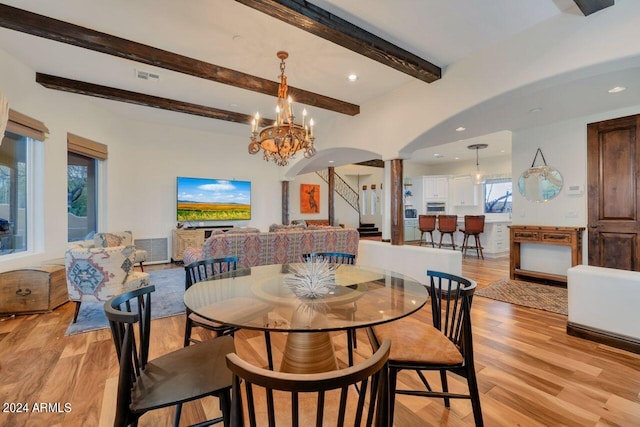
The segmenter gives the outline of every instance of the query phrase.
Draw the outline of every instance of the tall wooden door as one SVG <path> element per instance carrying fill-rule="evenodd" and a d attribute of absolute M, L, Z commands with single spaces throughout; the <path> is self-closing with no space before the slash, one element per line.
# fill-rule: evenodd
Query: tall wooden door
<path fill-rule="evenodd" d="M 640 176 L 640 114 L 591 124 L 587 126 L 588 233 L 588 261 L 590 265 L 638 271 L 640 267 L 640 192 L 639 180 Z"/>

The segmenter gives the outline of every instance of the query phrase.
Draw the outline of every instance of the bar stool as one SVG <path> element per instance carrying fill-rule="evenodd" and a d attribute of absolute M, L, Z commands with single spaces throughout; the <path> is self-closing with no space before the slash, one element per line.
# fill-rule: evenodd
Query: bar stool
<path fill-rule="evenodd" d="M 451 246 L 455 250 L 456 248 L 454 234 L 457 230 L 457 215 L 438 215 L 438 230 L 440 233 L 439 249 L 443 246 L 442 239 L 443 239 L 443 235 L 448 234 L 451 239 L 451 244 L 444 244 L 444 246 Z"/>
<path fill-rule="evenodd" d="M 419 218 L 419 230 L 421 231 L 420 244 L 421 246 L 425 242 L 424 237 L 425 237 L 425 233 L 429 233 L 431 237 L 431 245 L 435 248 L 434 238 L 432 233 L 436 227 L 436 215 L 419 215 L 418 220 Z"/>
<path fill-rule="evenodd" d="M 464 229 L 459 230 L 464 234 L 463 244 L 461 250 L 464 256 L 466 256 L 467 249 L 475 249 L 478 257 L 484 259 L 482 246 L 480 240 L 479 235 L 484 232 L 485 215 L 465 215 L 464 220 Z M 473 236 L 475 240 L 475 246 L 469 245 L 469 236 Z"/>

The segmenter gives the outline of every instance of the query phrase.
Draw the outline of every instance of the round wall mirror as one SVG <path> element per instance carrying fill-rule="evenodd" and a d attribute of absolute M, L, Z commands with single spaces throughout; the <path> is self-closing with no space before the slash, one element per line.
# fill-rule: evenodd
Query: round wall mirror
<path fill-rule="evenodd" d="M 563 185 L 563 178 L 559 171 L 552 167 L 544 166 L 530 168 L 522 173 L 518 181 L 518 187 L 520 194 L 528 200 L 536 202 L 545 202 L 554 198 L 560 193 Z"/>

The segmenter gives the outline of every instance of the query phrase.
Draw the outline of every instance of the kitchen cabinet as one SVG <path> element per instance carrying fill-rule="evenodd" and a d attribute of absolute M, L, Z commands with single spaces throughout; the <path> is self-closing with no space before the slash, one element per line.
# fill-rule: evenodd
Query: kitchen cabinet
<path fill-rule="evenodd" d="M 471 176 L 457 176 L 452 179 L 453 192 L 452 199 L 452 204 L 455 206 L 477 206 L 478 202 L 476 187 Z"/>
<path fill-rule="evenodd" d="M 427 202 L 434 201 L 447 203 L 449 196 L 449 176 L 419 176 L 412 178 L 413 207 L 418 208 L 418 214 L 427 214 L 426 206 Z"/>
<path fill-rule="evenodd" d="M 404 219 L 404 241 L 416 241 L 420 239 L 420 235 L 421 233 L 418 227 L 418 219 Z"/>
<path fill-rule="evenodd" d="M 483 239 L 484 253 L 488 255 L 496 256 L 505 255 L 509 252 L 509 228 L 510 222 L 505 221 L 505 222 L 485 222 L 485 230 L 486 238 Z"/>
<path fill-rule="evenodd" d="M 425 200 L 434 199 L 442 199 L 446 200 L 449 196 L 449 178 L 445 176 L 425 176 L 424 179 L 424 196 Z"/>

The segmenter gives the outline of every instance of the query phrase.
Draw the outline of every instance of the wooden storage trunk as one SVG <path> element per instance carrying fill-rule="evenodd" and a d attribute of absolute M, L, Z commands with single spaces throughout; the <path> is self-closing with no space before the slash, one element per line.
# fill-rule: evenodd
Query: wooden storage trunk
<path fill-rule="evenodd" d="M 65 267 L 60 265 L 45 265 L 34 267 L 29 267 L 0 273 L 0 315 L 15 314 L 38 313 L 48 312 L 68 301 L 68 296 L 65 273 Z"/>

